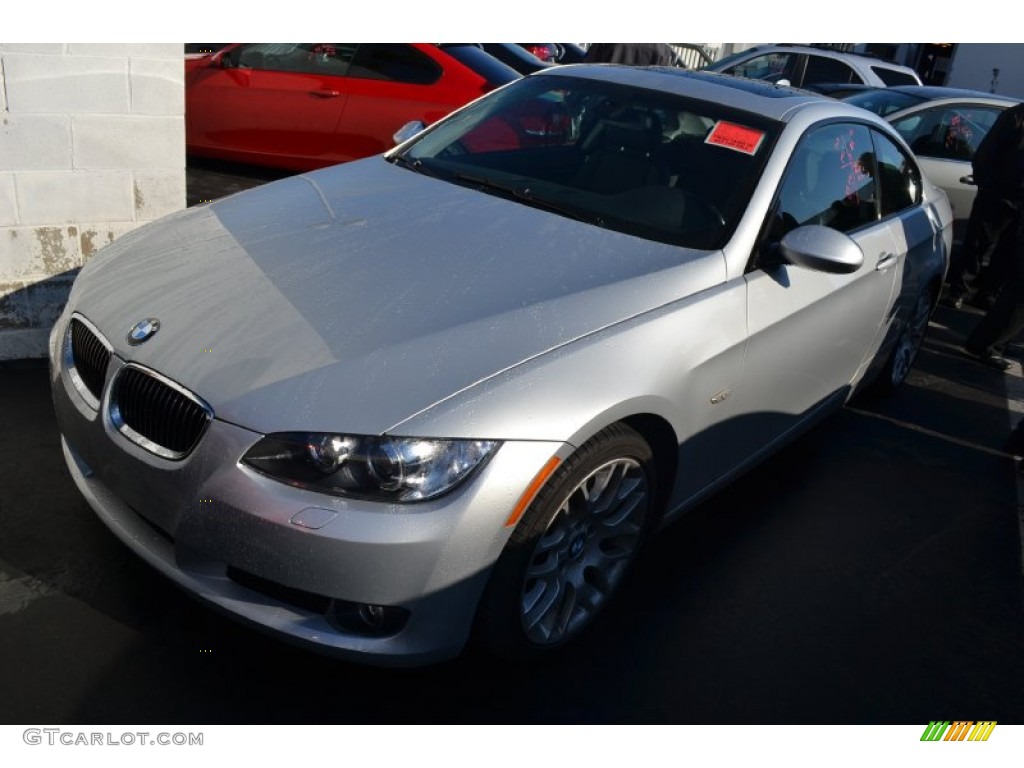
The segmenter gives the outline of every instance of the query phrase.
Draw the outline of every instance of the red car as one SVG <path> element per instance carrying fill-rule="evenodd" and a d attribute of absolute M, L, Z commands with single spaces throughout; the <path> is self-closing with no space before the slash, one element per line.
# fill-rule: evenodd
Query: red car
<path fill-rule="evenodd" d="M 408 121 L 419 120 L 428 125 L 492 89 L 520 77 L 517 73 L 473 45 L 296 43 L 235 43 L 213 54 L 185 57 L 187 150 L 190 154 L 299 170 L 308 170 L 381 153 L 394 145 L 393 134 Z"/>

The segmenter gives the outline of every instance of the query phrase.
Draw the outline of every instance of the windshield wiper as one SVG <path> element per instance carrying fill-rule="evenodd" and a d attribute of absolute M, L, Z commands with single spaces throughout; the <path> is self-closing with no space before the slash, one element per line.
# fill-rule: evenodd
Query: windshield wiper
<path fill-rule="evenodd" d="M 421 174 L 437 177 L 438 174 L 428 167 L 424 165 L 423 161 L 417 158 L 410 159 L 404 154 L 398 154 L 384 159 L 392 163 Z"/>
<path fill-rule="evenodd" d="M 529 187 L 518 187 L 502 183 L 488 178 L 459 172 L 455 174 L 455 179 L 478 186 L 482 189 L 503 193 L 507 196 L 520 201 L 532 207 L 550 211 L 580 221 L 598 226 L 604 226 L 604 219 L 599 216 L 568 207 L 552 201 L 534 196 Z"/>

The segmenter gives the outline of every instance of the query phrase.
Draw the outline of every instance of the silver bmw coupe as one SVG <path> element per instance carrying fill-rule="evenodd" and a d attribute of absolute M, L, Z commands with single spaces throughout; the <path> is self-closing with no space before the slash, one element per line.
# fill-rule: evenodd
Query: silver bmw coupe
<path fill-rule="evenodd" d="M 548 69 L 485 96 L 382 155 L 283 180 L 171 216 L 126 235 L 97 254 L 82 271 L 50 339 L 51 382 L 68 468 L 89 505 L 130 548 L 184 589 L 239 619 L 327 653 L 379 664 L 421 664 L 456 656 L 471 636 L 500 654 L 521 658 L 547 653 L 576 638 L 612 599 L 647 537 L 869 385 L 886 390 L 902 383 L 923 340 L 947 265 L 952 221 L 947 197 L 926 179 L 904 141 L 887 123 L 863 110 L 792 89 L 716 74 L 670 69 L 582 65 Z"/>

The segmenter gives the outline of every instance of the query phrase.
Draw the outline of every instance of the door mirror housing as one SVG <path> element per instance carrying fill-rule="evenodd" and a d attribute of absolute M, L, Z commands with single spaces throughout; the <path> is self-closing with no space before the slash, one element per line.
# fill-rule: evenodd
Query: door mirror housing
<path fill-rule="evenodd" d="M 857 244 L 847 235 L 831 228 L 818 225 L 806 225 L 793 230 L 785 235 L 779 245 L 779 253 L 789 263 L 812 270 L 835 274 L 850 274 L 860 269 L 864 262 L 863 252 Z"/>
<path fill-rule="evenodd" d="M 412 138 L 424 130 L 426 126 L 422 121 L 416 120 L 405 123 L 393 135 L 393 139 L 398 145 Z"/>

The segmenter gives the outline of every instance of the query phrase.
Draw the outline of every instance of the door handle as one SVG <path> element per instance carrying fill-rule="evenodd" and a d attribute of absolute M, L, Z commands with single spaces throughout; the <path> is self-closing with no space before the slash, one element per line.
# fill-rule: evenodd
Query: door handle
<path fill-rule="evenodd" d="M 897 262 L 897 256 L 895 253 L 887 252 L 883 252 L 879 257 L 875 267 L 876 271 L 884 271 L 894 266 Z"/>
<path fill-rule="evenodd" d="M 340 91 L 334 90 L 314 90 L 309 93 L 314 96 L 321 98 L 332 98 L 337 97 L 341 95 Z"/>
<path fill-rule="evenodd" d="M 975 182 L 973 174 L 963 176 L 959 179 L 960 183 L 966 184 L 967 185 L 976 186 L 976 182 Z"/>

